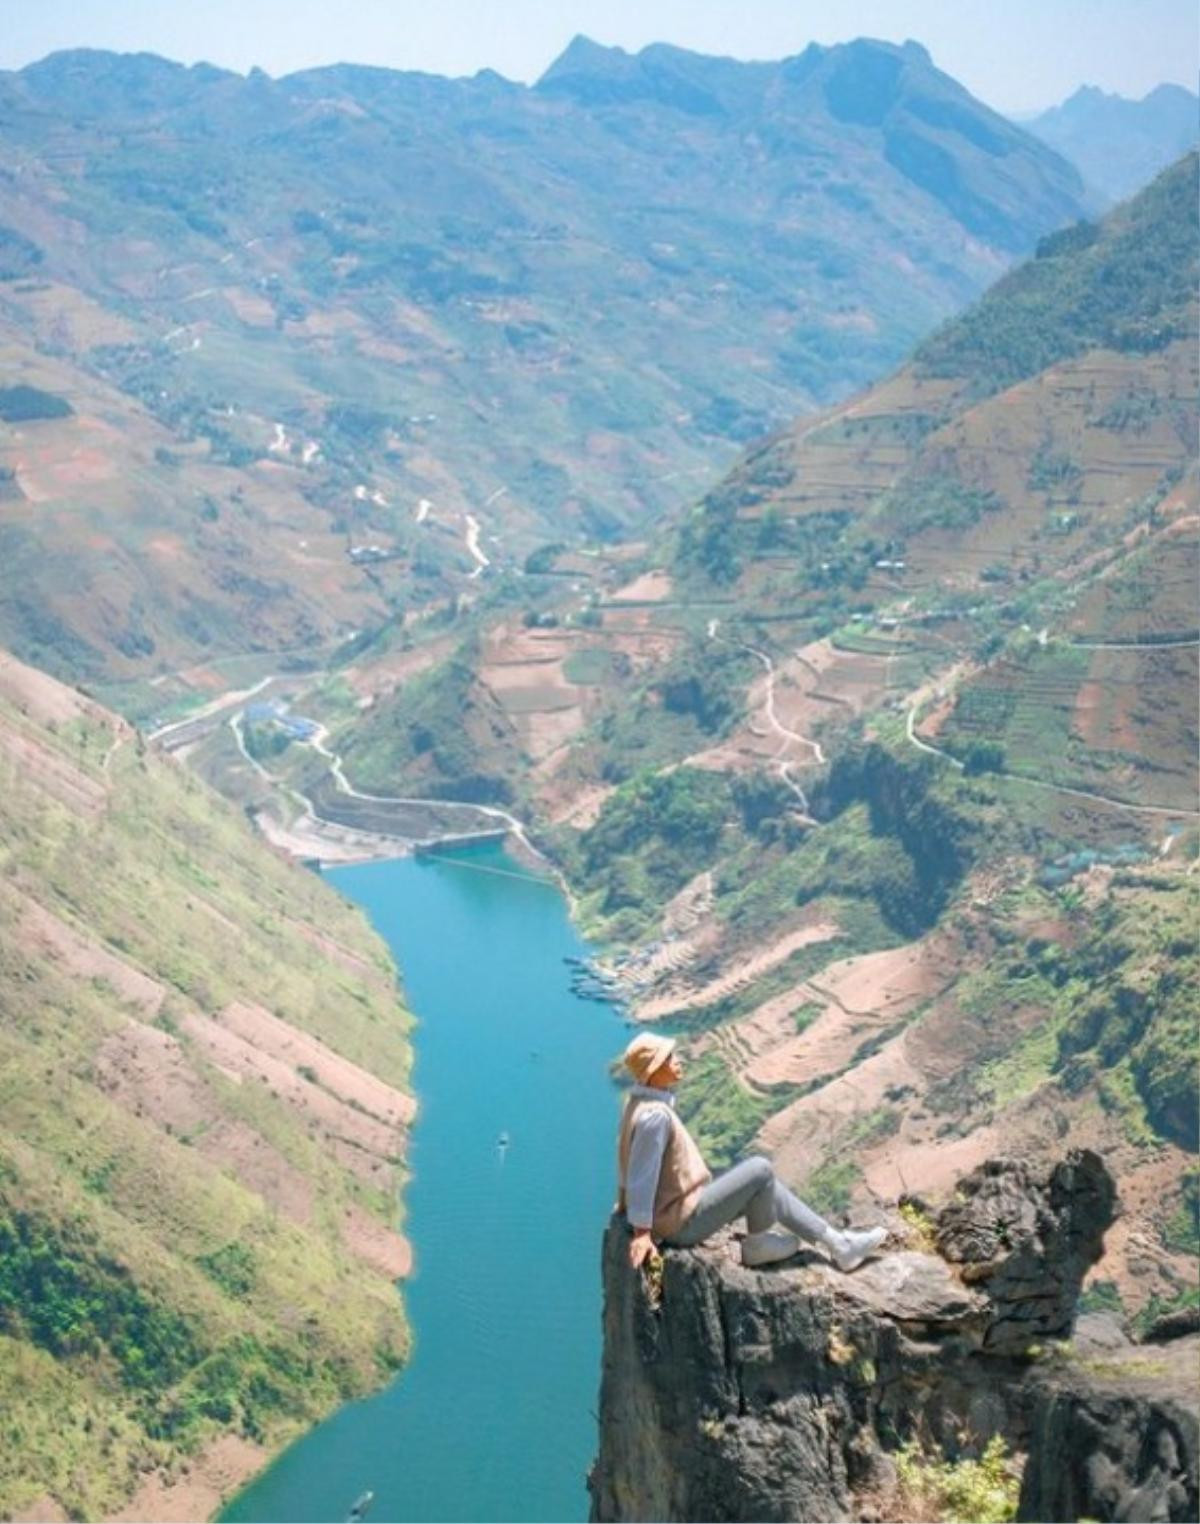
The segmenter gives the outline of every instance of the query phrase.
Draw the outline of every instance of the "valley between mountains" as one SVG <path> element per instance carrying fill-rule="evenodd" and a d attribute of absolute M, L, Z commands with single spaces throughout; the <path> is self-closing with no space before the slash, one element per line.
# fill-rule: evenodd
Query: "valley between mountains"
<path fill-rule="evenodd" d="M 1092 1146 L 1116 1164 L 1126 1207 L 1089 1294 L 1138 1318 L 1194 1297 L 1194 953 L 1188 928 L 1196 909 L 1197 536 L 1194 161 L 1186 161 L 1096 227 L 1059 235 L 881 384 L 757 447 L 673 529 L 612 551 L 549 545 L 530 562 L 520 611 L 395 625 L 317 680 L 281 677 L 238 724 L 178 730 L 192 763 L 248 808 L 272 837 L 317 856 L 390 850 L 387 836 L 446 838 L 520 819 L 539 864 L 564 874 L 582 924 L 603 948 L 591 987 L 686 1035 L 696 1060 L 688 1085 L 692 1124 L 714 1158 L 762 1147 L 825 1208 L 938 1191 L 987 1156 Z"/>
<path fill-rule="evenodd" d="M 1196 1073 L 1200 504 L 1196 156 L 1190 152 L 1114 208 L 1055 150 L 974 100 L 918 46 L 861 42 L 752 66 L 656 46 L 634 56 L 577 39 L 535 87 L 337 67 L 279 79 L 79 51 L 0 77 L 0 917 L 0 1391 L 12 1442 L 0 1450 L 0 1514 L 133 1517 L 182 1494 L 208 1511 L 290 1437 L 389 1378 L 410 1349 L 395 1282 L 411 1265 L 395 1208 L 414 1114 L 410 1018 L 385 944 L 309 867 L 504 839 L 516 871 L 555 879 L 596 955 L 572 974 L 578 989 L 680 1036 L 690 1061 L 680 1106 L 714 1166 L 763 1150 L 813 1205 L 838 1218 L 905 1202 L 911 1227 L 983 1159 L 1096 1150 L 1117 1178 L 1121 1207 L 1083 1297 L 1139 1333 L 1200 1304 Z"/>

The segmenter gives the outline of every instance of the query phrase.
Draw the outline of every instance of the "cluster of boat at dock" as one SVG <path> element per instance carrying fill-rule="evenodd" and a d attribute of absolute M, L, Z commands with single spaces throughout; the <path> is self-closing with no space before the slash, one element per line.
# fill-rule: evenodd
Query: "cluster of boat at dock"
<path fill-rule="evenodd" d="M 567 954 L 563 961 L 571 967 L 570 986 L 573 993 L 582 999 L 612 1004 L 622 1004 L 627 992 L 619 975 L 604 967 L 595 960 Z"/>
<path fill-rule="evenodd" d="M 573 992 L 581 998 L 624 1007 L 660 986 L 664 975 L 676 972 L 672 967 L 662 967 L 662 953 L 674 947 L 674 940 L 667 937 L 618 955 L 606 962 L 593 958 L 566 956 L 563 961 L 571 967 L 570 985 Z"/>

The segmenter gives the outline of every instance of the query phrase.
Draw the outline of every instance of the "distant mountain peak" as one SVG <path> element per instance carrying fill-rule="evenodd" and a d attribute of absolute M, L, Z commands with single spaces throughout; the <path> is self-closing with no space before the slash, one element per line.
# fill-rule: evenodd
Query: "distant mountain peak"
<path fill-rule="evenodd" d="M 115 97 L 122 97 L 129 109 L 143 112 L 165 110 L 178 105 L 215 82 L 239 77 L 231 71 L 203 62 L 187 65 L 148 51 L 125 53 L 99 49 L 81 48 L 56 51 L 10 75 L 33 98 L 61 100 L 65 96 L 73 96 L 78 115 L 88 118 L 100 102 Z"/>
<path fill-rule="evenodd" d="M 81 47 L 54 51 L 17 71 L 25 80 L 54 79 L 84 75 L 109 77 L 120 73 L 135 74 L 145 77 L 157 76 L 163 79 L 236 77 L 234 72 L 203 61 L 188 65 L 150 51 L 125 52 L 103 49 Z"/>
<path fill-rule="evenodd" d="M 603 45 L 581 33 L 574 36 L 563 51 L 551 63 L 536 82 L 536 87 L 540 87 L 564 75 L 581 73 L 608 72 L 617 61 L 630 60 L 630 55 L 621 47 Z"/>
<path fill-rule="evenodd" d="M 928 64 L 932 64 L 932 58 L 927 48 L 916 39 L 906 39 L 901 49 L 905 54 Z"/>
<path fill-rule="evenodd" d="M 1158 103 L 1200 106 L 1200 97 L 1182 85 L 1164 81 L 1148 91 L 1141 97 L 1129 96 L 1088 83 L 1082 85 L 1060 103 L 1037 115 L 1046 119 L 1054 114 L 1084 107 L 1094 108 L 1103 106 L 1134 107 Z"/>
<path fill-rule="evenodd" d="M 620 105 L 643 99 L 697 116 L 723 115 L 728 107 L 721 94 L 722 82 L 734 75 L 743 80 L 756 66 L 727 59 L 714 58 L 663 43 L 649 44 L 634 55 L 619 47 L 607 47 L 579 34 L 545 72 L 533 87 L 540 94 L 572 100 L 586 106 Z"/>
<path fill-rule="evenodd" d="M 1195 92 L 1182 85 L 1172 82 L 1162 82 L 1147 93 L 1142 100 L 1142 104 L 1168 102 L 1186 105 L 1195 111 L 1200 105 L 1200 96 Z"/>
<path fill-rule="evenodd" d="M 1154 175 L 1200 141 L 1200 98 L 1181 85 L 1165 82 L 1148 91 L 1139 101 L 1086 83 L 1061 103 L 1025 122 L 1028 129 L 1077 165 L 1085 179 L 1116 201 L 1147 185 Z"/>

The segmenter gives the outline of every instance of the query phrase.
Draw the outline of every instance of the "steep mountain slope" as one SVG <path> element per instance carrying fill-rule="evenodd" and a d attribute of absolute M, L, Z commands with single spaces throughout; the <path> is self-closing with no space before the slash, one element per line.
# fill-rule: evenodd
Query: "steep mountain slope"
<path fill-rule="evenodd" d="M 234 654 L 264 653 L 268 670 L 295 653 L 317 653 L 389 613 L 388 582 L 378 569 L 356 567 L 347 557 L 347 534 L 337 532 L 329 513 L 304 497 L 302 471 L 273 461 L 248 470 L 208 447 L 182 441 L 135 398 L 26 333 L 10 307 L 0 313 L 0 343 L 13 384 L 0 398 L 0 554 L 6 574 L 0 584 L 0 636 L 23 658 L 67 680 L 131 684 L 111 690 L 135 714 L 138 694 L 153 706 L 155 693 L 132 685 L 140 675 L 166 672 Z M 57 320 L 78 309 L 68 288 L 54 286 L 37 294 Z"/>
<path fill-rule="evenodd" d="M 1079 176 L 1057 155 L 971 98 L 919 49 L 864 41 L 757 66 L 653 47 L 634 57 L 577 41 L 532 90 L 488 74 L 457 81 L 346 66 L 272 80 L 141 57 L 67 52 L 0 79 L 0 352 L 13 382 L 51 396 L 0 398 L 0 524 L 18 541 L 24 598 L 0 612 L 0 639 L 65 674 L 127 678 L 170 670 L 200 656 L 316 641 L 381 621 L 383 607 L 428 605 L 515 569 L 540 541 L 614 537 L 645 525 L 722 470 L 739 444 L 877 374 L 1047 232 L 1087 207 Z"/>
<path fill-rule="evenodd" d="M 1096 1278 L 1133 1311 L 1191 1294 L 1195 1237 L 1195 947 L 1197 812 L 1198 535 L 1195 159 L 1187 159 L 1101 223 L 1056 236 L 878 387 L 763 444 L 696 507 L 653 565 L 596 561 L 569 597 L 547 576 L 521 629 L 512 620 L 454 652 L 460 701 L 438 710 L 448 680 L 435 664 L 416 682 L 379 679 L 367 654 L 345 679 L 371 702 L 336 743 L 379 794 L 452 787 L 462 705 L 478 716 L 473 767 L 541 819 L 592 931 L 614 949 L 600 975 L 647 1019 L 665 1019 L 696 1043 L 687 1089 L 698 1133 L 717 1158 L 758 1143 L 821 1204 L 841 1210 L 856 1196 L 933 1190 L 993 1151 L 1040 1153 L 1063 1138 L 1104 1151 L 1119 1176 L 1127 1210 Z M 420 723 L 420 748 L 395 746 Z"/>
<path fill-rule="evenodd" d="M 1195 537 L 1194 421 L 1196 412 L 1194 160 L 1186 160 L 1102 223 L 1058 234 L 965 314 L 928 339 L 908 366 L 874 389 L 759 446 L 688 515 L 669 548 L 666 571 L 630 582 L 625 562 L 570 562 L 580 593 L 555 628 L 514 631 L 514 620 L 469 654 L 474 670 L 511 717 L 538 707 L 558 712 L 565 749 L 527 754 L 539 767 L 531 788 L 549 790 L 558 771 L 590 759 L 591 783 L 619 781 L 642 761 L 674 761 L 712 745 L 740 712 L 764 730 L 757 744 L 743 723 L 734 747 L 769 756 L 787 737 L 756 719 L 765 702 L 764 663 L 744 646 L 764 647 L 780 662 L 772 687 L 776 720 L 808 734 L 838 731 L 918 675 L 960 663 L 1017 659 L 1027 646 L 1046 653 L 1042 629 L 1091 645 L 1120 642 L 1129 661 L 1143 641 L 1163 648 L 1145 659 L 1184 660 L 1196 625 L 1187 581 Z M 352 726 L 354 747 L 401 723 L 420 690 L 403 684 Z M 1171 741 L 1183 777 L 1191 770 L 1186 726 Z M 786 755 L 803 766 L 817 751 L 794 739 Z M 551 600 L 562 584 L 549 575 L 529 586 Z M 377 752 L 372 779 L 378 784 L 387 754 Z M 532 701 L 536 683 L 547 691 L 543 707 Z M 802 661 L 786 651 L 792 641 L 805 647 Z M 841 707 L 827 696 L 854 691 Z M 578 649 L 609 653 L 580 661 Z"/>
<path fill-rule="evenodd" d="M 1128 99 L 1085 85 L 1063 103 L 1024 123 L 1026 129 L 1042 139 L 1077 167 L 1084 179 L 1115 201 L 1133 194 L 1200 140 L 1200 97 L 1178 85 L 1161 84 L 1140 100 Z"/>
<path fill-rule="evenodd" d="M 396 1175 L 413 1106 L 408 1089 L 408 1016 L 398 1002 L 389 956 L 358 916 L 318 881 L 256 841 L 236 811 L 81 694 L 0 654 L 0 1397 L 7 1423 L 0 1463 L 0 1513 L 12 1517 L 99 1517 L 129 1506 L 131 1517 L 207 1517 L 224 1489 L 264 1463 L 268 1449 L 344 1400 L 372 1388 L 406 1353 L 407 1331 L 393 1281 L 408 1268 L 408 1247 L 397 1232 Z"/>

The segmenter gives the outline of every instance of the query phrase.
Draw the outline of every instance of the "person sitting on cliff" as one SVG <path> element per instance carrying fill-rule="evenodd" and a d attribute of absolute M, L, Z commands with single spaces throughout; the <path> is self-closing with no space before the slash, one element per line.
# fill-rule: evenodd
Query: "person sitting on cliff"
<path fill-rule="evenodd" d="M 673 1038 L 644 1032 L 630 1042 L 622 1058 L 635 1081 L 622 1113 L 618 1145 L 619 1194 L 617 1208 L 624 1212 L 633 1230 L 629 1256 L 635 1271 L 653 1251 L 655 1238 L 677 1247 L 693 1246 L 744 1215 L 749 1232 L 742 1242 L 742 1264 L 755 1267 L 784 1260 L 797 1252 L 802 1240 L 823 1246 L 840 1271 L 853 1271 L 885 1240 L 886 1228 L 840 1232 L 813 1211 L 776 1178 L 770 1159 L 760 1156 L 747 1159 L 714 1178 L 692 1137 L 676 1113 L 673 1089 L 683 1075 Z"/>

